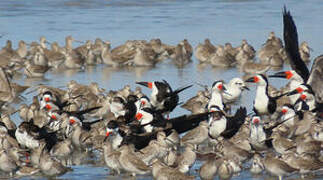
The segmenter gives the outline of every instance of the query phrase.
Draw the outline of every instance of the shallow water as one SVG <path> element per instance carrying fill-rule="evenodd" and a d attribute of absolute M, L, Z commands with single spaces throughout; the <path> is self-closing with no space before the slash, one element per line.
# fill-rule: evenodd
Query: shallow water
<path fill-rule="evenodd" d="M 8 1 L 0 1 L 0 34 L 5 35 L 0 40 L 0 46 L 4 46 L 6 38 L 12 40 L 15 45 L 22 39 L 28 42 L 37 41 L 43 35 L 50 41 L 57 41 L 60 45 L 64 45 L 64 39 L 67 35 L 71 35 L 78 40 L 93 40 L 98 37 L 111 41 L 113 47 L 121 44 L 127 40 L 159 38 L 166 44 L 176 44 L 186 37 L 194 47 L 206 38 L 210 38 L 213 44 L 223 44 L 230 41 L 234 46 L 240 45 L 242 39 L 246 39 L 258 50 L 271 30 L 282 38 L 282 9 L 284 4 L 290 9 L 298 28 L 299 42 L 306 40 L 313 50 L 312 57 L 320 55 L 323 51 L 322 47 L 323 39 L 321 35 L 323 27 L 323 15 L 321 11 L 323 4 L 321 0 L 289 1 L 273 0 L 274 1 L 261 0 L 127 0 L 44 0 L 40 1 L 34 0 L 23 1 L 19 0 L 12 0 Z M 95 81 L 106 90 L 122 88 L 125 84 L 129 84 L 135 89 L 135 81 L 145 81 L 166 79 L 175 88 L 198 82 L 202 84 L 211 85 L 214 80 L 222 79 L 226 80 L 243 75 L 235 69 L 214 69 L 210 67 L 200 67 L 193 56 L 193 62 L 182 69 L 178 69 L 167 61 L 157 65 L 155 69 L 145 68 L 132 68 L 116 69 L 104 66 L 90 67 L 81 72 L 72 70 L 60 72 L 50 72 L 46 74 L 46 80 L 40 80 L 20 78 L 15 80 L 21 84 L 32 85 L 43 83 L 57 87 L 66 85 L 66 83 L 73 79 L 85 84 Z M 90 165 L 73 166 L 74 171 L 64 175 L 59 179 L 107 179 L 108 170 L 105 166 L 97 167 Z M 241 100 L 241 105 L 246 106 L 250 112 L 255 91 L 252 87 L 250 92 L 246 92 Z M 196 85 L 180 94 L 181 102 L 196 94 L 200 87 Z M 233 179 L 263 179 L 264 177 L 253 177 L 245 170 L 240 176 Z M 175 116 L 188 112 L 178 107 L 171 115 Z M 284 84 L 284 80 L 270 80 L 271 83 L 278 87 Z M 139 177 L 139 179 L 147 179 L 147 177 Z M 143 92 L 150 93 L 145 88 Z M 124 177 L 118 177 L 115 179 L 124 179 Z M 285 70 L 290 68 L 285 65 Z M 75 42 L 74 47 L 79 46 Z M 27 96 L 29 102 L 31 96 Z"/>

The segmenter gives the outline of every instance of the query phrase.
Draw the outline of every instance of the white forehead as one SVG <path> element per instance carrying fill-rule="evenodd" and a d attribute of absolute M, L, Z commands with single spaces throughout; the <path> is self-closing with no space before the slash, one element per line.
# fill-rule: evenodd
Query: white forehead
<path fill-rule="evenodd" d="M 234 78 L 229 82 L 232 83 L 244 83 L 244 81 L 240 78 Z"/>

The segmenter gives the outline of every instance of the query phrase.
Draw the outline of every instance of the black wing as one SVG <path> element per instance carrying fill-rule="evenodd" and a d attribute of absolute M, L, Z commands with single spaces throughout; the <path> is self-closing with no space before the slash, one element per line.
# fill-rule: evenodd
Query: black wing
<path fill-rule="evenodd" d="M 309 77 L 309 71 L 306 65 L 302 60 L 300 56 L 299 49 L 297 29 L 293 19 L 289 11 L 286 10 L 286 7 L 284 7 L 283 14 L 284 34 L 285 49 L 290 58 L 290 62 L 292 69 L 296 71 L 304 80 L 305 83 Z"/>
<path fill-rule="evenodd" d="M 82 129 L 89 131 L 91 130 L 91 126 L 96 123 L 101 121 L 102 120 L 104 119 L 97 119 L 99 120 L 95 120 L 90 122 L 82 122 Z"/>
<path fill-rule="evenodd" d="M 123 141 L 122 144 L 133 144 L 137 150 L 139 150 L 147 146 L 151 140 L 156 139 L 157 137 L 157 131 L 151 133 L 143 135 L 137 135 L 133 134 L 123 137 Z"/>
<path fill-rule="evenodd" d="M 245 107 L 240 107 L 236 112 L 234 116 L 232 117 L 227 117 L 227 125 L 226 130 L 221 133 L 221 137 L 222 136 L 227 139 L 231 138 L 233 136 L 238 132 L 240 128 L 244 123 L 247 116 L 247 111 Z"/>
<path fill-rule="evenodd" d="M 205 112 L 207 113 L 203 113 L 191 115 L 185 115 L 170 119 L 168 122 L 170 122 L 172 125 L 172 129 L 176 130 L 179 134 L 190 130 L 193 129 L 198 126 L 201 121 L 204 121 L 208 119 L 209 114 L 213 113 L 211 112 Z"/>

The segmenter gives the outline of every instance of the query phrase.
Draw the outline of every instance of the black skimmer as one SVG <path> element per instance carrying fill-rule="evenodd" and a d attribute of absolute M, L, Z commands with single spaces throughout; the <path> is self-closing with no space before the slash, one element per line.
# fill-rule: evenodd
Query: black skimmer
<path fill-rule="evenodd" d="M 212 85 L 211 92 L 211 96 L 209 101 L 207 105 L 207 108 L 210 112 L 210 108 L 213 106 L 216 106 L 220 108 L 220 110 L 225 110 L 225 104 L 223 102 L 223 98 L 222 93 L 227 93 L 230 97 L 230 94 L 226 92 L 226 88 L 223 81 L 215 81 Z"/>
<path fill-rule="evenodd" d="M 114 114 L 115 118 L 124 118 L 125 122 L 129 123 L 130 122 L 133 120 L 137 111 L 137 107 L 135 103 L 136 102 L 138 98 L 137 97 L 133 95 L 130 95 L 126 97 L 126 101 L 123 97 L 117 96 L 113 97 L 110 104 L 110 109 L 113 114 Z"/>
<path fill-rule="evenodd" d="M 150 97 L 151 103 L 152 105 L 160 112 L 168 114 L 173 111 L 178 104 L 179 102 L 179 98 L 178 94 L 184 90 L 188 88 L 192 87 L 192 85 L 177 89 L 173 91 L 171 87 L 168 83 L 167 81 L 163 80 L 163 82 L 158 81 L 150 82 L 136 82 L 136 83 L 147 87 L 151 89 L 152 89 L 151 98 Z"/>
<path fill-rule="evenodd" d="M 305 84 L 309 84 L 312 88 L 315 94 L 315 100 L 319 103 L 323 103 L 323 94 L 322 90 L 323 86 L 323 70 L 322 72 L 323 65 L 323 55 L 321 55 L 315 58 L 314 62 L 310 71 L 309 70 L 304 62 L 301 58 L 299 51 L 298 36 L 297 29 L 292 16 L 291 16 L 290 12 L 285 9 L 287 8 L 284 8 L 283 14 L 284 32 L 284 36 L 285 48 L 290 57 L 290 62 L 292 69 L 298 73 L 303 79 Z"/>
<path fill-rule="evenodd" d="M 51 110 L 47 108 L 46 105 L 51 102 L 56 106 L 60 109 L 58 110 L 63 110 L 63 108 L 69 105 L 69 102 L 67 101 L 62 102 L 60 97 L 55 94 L 54 94 L 50 91 L 46 91 L 42 93 L 42 96 L 41 94 L 39 101 L 40 99 L 40 108 L 43 109 L 41 108 L 46 108 L 47 110 Z M 81 96 L 78 96 L 78 97 L 74 97 L 71 99 L 75 99 L 77 98 Z"/>
<path fill-rule="evenodd" d="M 259 115 L 267 115 L 272 114 L 276 111 L 277 105 L 277 99 L 278 99 L 286 94 L 282 94 L 278 96 L 273 97 L 268 94 L 268 86 L 269 84 L 267 79 L 265 75 L 261 74 L 258 74 L 246 80 L 246 82 L 256 83 L 257 84 L 257 88 L 256 95 L 253 105 L 253 109 L 256 114 Z"/>
<path fill-rule="evenodd" d="M 209 111 L 213 112 L 209 115 L 209 136 L 212 138 L 216 138 L 220 136 L 224 137 L 224 138 L 228 139 L 235 135 L 237 133 L 241 126 L 244 122 L 246 117 L 247 117 L 247 113 L 246 108 L 242 107 L 239 108 L 236 112 L 234 116 L 226 116 L 221 108 L 220 108 L 216 106 L 211 106 Z"/>
<path fill-rule="evenodd" d="M 284 89 L 287 89 L 283 91 L 285 92 L 292 91 L 300 85 L 304 83 L 304 81 L 302 77 L 295 71 L 294 70 L 290 70 L 288 71 L 278 72 L 272 75 L 269 75 L 270 78 L 275 77 L 280 78 L 284 78 L 288 80 L 289 80 L 289 82 Z M 296 102 L 297 98 L 296 96 L 289 96 L 290 99 L 292 104 L 294 104 Z"/>

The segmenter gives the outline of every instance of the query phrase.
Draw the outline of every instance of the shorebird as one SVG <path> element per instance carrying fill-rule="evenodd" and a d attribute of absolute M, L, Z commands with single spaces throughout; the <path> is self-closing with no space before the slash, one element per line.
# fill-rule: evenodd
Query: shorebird
<path fill-rule="evenodd" d="M 246 52 L 249 58 L 249 59 L 253 59 L 255 56 L 256 51 L 254 49 L 250 44 L 248 44 L 247 40 L 243 39 L 242 42 L 241 47 L 240 45 L 241 49 L 242 49 Z"/>
<path fill-rule="evenodd" d="M 263 74 L 267 72 L 271 68 L 270 64 L 268 64 L 256 63 L 249 60 L 242 60 L 240 68 L 241 71 L 248 74 Z M 238 56 L 240 52 L 244 50 L 240 50 L 238 54 L 237 54 Z"/>
<path fill-rule="evenodd" d="M 227 180 L 231 178 L 232 177 L 234 172 L 233 168 L 230 164 L 228 160 L 224 160 L 220 166 L 219 165 L 218 172 L 219 178 L 223 180 Z"/>
<path fill-rule="evenodd" d="M 282 156 L 282 158 L 289 166 L 298 170 L 301 174 L 310 173 L 313 171 L 317 170 L 322 169 L 322 162 L 318 161 L 319 160 L 314 161 L 303 158 L 295 153 L 293 152 L 288 152 Z"/>
<path fill-rule="evenodd" d="M 95 54 L 92 49 L 93 44 L 92 43 L 92 42 L 88 40 L 85 44 L 86 52 L 84 55 L 84 60 L 86 65 L 90 65 L 91 66 L 96 65 L 96 59 Z"/>
<path fill-rule="evenodd" d="M 51 45 L 51 52 L 50 50 L 48 54 L 47 52 L 46 58 L 48 59 L 48 65 L 51 67 L 53 67 L 57 69 L 64 61 L 65 59 L 64 53 L 63 55 L 62 50 L 59 46 L 57 42 L 53 42 Z"/>
<path fill-rule="evenodd" d="M 151 99 L 151 103 L 159 112 L 168 114 L 175 109 L 175 108 L 178 104 L 179 100 L 179 98 L 178 94 L 184 90 L 188 88 L 192 87 L 192 85 L 177 89 L 173 91 L 171 87 L 168 83 L 167 81 L 163 80 L 162 82 L 158 81 L 152 82 L 136 82 L 136 84 L 139 84 L 147 87 L 151 89 L 152 89 L 151 96 L 150 101 Z"/>
<path fill-rule="evenodd" d="M 18 165 L 16 163 L 9 155 L 8 150 L 7 151 L 3 149 L 0 149 L 0 170 L 11 174 L 12 175 L 14 174 L 12 173 L 18 169 Z"/>
<path fill-rule="evenodd" d="M 265 169 L 265 170 L 271 174 L 276 176 L 280 178 L 278 179 L 281 180 L 283 176 L 287 176 L 296 171 L 297 171 L 296 169 L 291 167 L 283 161 L 275 157 L 269 152 L 264 159 L 263 162 Z"/>
<path fill-rule="evenodd" d="M 290 151 L 291 149 L 291 148 L 295 147 L 294 142 L 291 140 L 280 135 L 279 132 L 275 132 L 271 135 L 272 141 L 272 143 L 274 150 L 280 154 L 284 154 Z"/>
<path fill-rule="evenodd" d="M 198 91 L 196 96 L 193 97 L 186 101 L 181 107 L 187 110 L 192 112 L 193 114 L 205 112 L 205 107 L 209 101 L 208 94 L 206 91 Z"/>
<path fill-rule="evenodd" d="M 250 168 L 250 172 L 253 174 L 259 174 L 264 170 L 264 166 L 262 160 L 262 158 L 260 154 L 254 154 L 252 161 L 251 167 Z"/>
<path fill-rule="evenodd" d="M 47 176 L 58 176 L 66 173 L 67 172 L 72 170 L 73 169 L 63 166 L 61 163 L 54 159 L 50 157 L 49 153 L 45 150 L 47 149 L 43 149 L 42 154 L 41 152 L 39 166 L 42 173 Z"/>
<path fill-rule="evenodd" d="M 300 56 L 302 60 L 306 63 L 310 62 L 311 61 L 310 58 L 310 51 L 313 49 L 311 49 L 306 41 L 303 41 L 300 45 L 299 50 Z"/>
<path fill-rule="evenodd" d="M 134 176 L 137 174 L 147 174 L 151 172 L 151 169 L 140 159 L 136 156 L 128 145 L 124 145 L 120 147 L 119 152 L 120 152 L 119 161 L 122 167 L 125 171 L 129 172 Z"/>
<path fill-rule="evenodd" d="M 210 59 L 210 63 L 212 66 L 226 68 L 231 67 L 235 65 L 235 61 L 234 57 L 233 57 L 225 51 L 223 46 L 218 46 L 215 53 L 212 54 L 209 59 Z"/>
<path fill-rule="evenodd" d="M 187 144 L 186 145 L 184 151 L 178 158 L 177 161 L 177 168 L 180 172 L 185 173 L 189 172 L 190 168 L 195 163 L 196 159 L 196 153 L 194 151 L 194 145 L 189 143 Z"/>
<path fill-rule="evenodd" d="M 221 151 L 225 157 L 231 158 L 228 160 L 230 163 L 231 159 L 235 161 L 236 162 L 244 162 L 251 158 L 251 153 L 250 153 L 246 150 L 240 148 L 233 143 L 227 140 L 224 140 L 224 141 L 218 144 L 217 149 Z M 232 165 L 234 164 L 229 163 L 231 164 L 234 169 L 236 167 Z"/>
<path fill-rule="evenodd" d="M 25 62 L 25 68 L 24 72 L 27 77 L 31 78 L 35 77 L 36 78 L 44 77 L 44 75 L 50 68 L 51 67 L 45 66 L 37 65 L 30 63 L 32 62 L 26 61 Z"/>
<path fill-rule="evenodd" d="M 179 68 L 185 67 L 184 66 L 192 61 L 191 58 L 191 54 L 192 56 L 191 52 L 186 52 L 184 44 L 180 44 L 182 43 L 178 44 L 175 48 L 174 56 L 173 61 L 175 65 Z"/>
<path fill-rule="evenodd" d="M 237 48 L 233 48 L 231 43 L 227 42 L 229 43 L 225 43 L 224 50 L 225 48 L 225 51 L 233 57 L 237 57 L 236 56 L 238 52 L 239 47 Z"/>
<path fill-rule="evenodd" d="M 22 58 L 25 58 L 26 57 L 28 53 L 27 44 L 22 40 L 20 40 L 18 44 L 18 49 L 16 51 L 18 55 Z"/>
<path fill-rule="evenodd" d="M 283 44 L 281 39 L 277 37 L 276 37 L 274 32 L 270 32 L 268 38 L 265 43 L 264 43 L 262 47 L 258 52 L 258 56 L 261 61 L 265 61 L 271 57 L 277 52 L 279 51 L 279 49 L 283 48 Z"/>
<path fill-rule="evenodd" d="M 152 174 L 154 178 L 154 179 L 159 180 L 174 180 L 172 179 L 181 180 L 192 180 L 196 178 L 193 176 L 189 176 L 181 172 L 176 169 L 169 167 L 163 164 L 159 160 L 155 160 L 152 165 Z"/>
<path fill-rule="evenodd" d="M 0 124 L 0 149 L 9 150 L 11 148 L 19 148 L 19 145 L 15 138 L 14 133 L 15 130 L 11 130 L 7 129 L 7 128 L 1 121 Z"/>
<path fill-rule="evenodd" d="M 194 53 L 196 58 L 198 59 L 200 63 L 205 63 L 210 61 L 210 56 L 211 58 L 212 54 L 216 53 L 216 47 L 212 44 L 208 38 L 204 40 L 204 44 L 199 43 L 197 47 L 195 49 L 195 53 Z"/>
<path fill-rule="evenodd" d="M 310 154 L 316 156 L 314 157 L 318 157 L 320 154 L 321 149 L 322 151 L 322 143 L 321 141 L 317 141 L 313 139 L 311 135 L 308 133 L 304 134 L 302 138 L 301 136 L 296 139 L 296 150 L 297 154 L 301 155 L 304 154 Z"/>
<path fill-rule="evenodd" d="M 136 66 L 154 66 L 157 62 L 157 55 L 153 50 L 152 48 L 145 46 L 141 47 L 140 45 L 140 47 L 136 47 L 136 54 L 134 56 L 133 60 L 133 64 Z"/>
<path fill-rule="evenodd" d="M 55 144 L 51 149 L 49 153 L 50 153 L 50 155 L 59 159 L 62 160 L 66 158 L 71 155 L 74 150 L 71 139 L 68 138 Z"/>
<path fill-rule="evenodd" d="M 197 149 L 198 145 L 202 143 L 207 140 L 208 136 L 208 123 L 205 121 L 201 121 L 199 124 L 199 126 L 190 131 L 184 135 L 181 139 L 181 144 L 193 144 L 196 148 L 194 149 Z"/>
<path fill-rule="evenodd" d="M 120 155 L 121 153 L 117 151 L 113 150 L 112 145 L 108 140 L 108 138 L 106 138 L 103 145 L 103 154 L 105 163 L 108 167 L 111 172 L 109 173 L 112 174 L 115 172 L 118 174 L 120 174 L 122 169 L 122 167 L 119 161 Z M 109 134 L 106 135 L 109 136 Z"/>
<path fill-rule="evenodd" d="M 40 46 L 36 46 L 35 49 L 34 53 L 31 58 L 31 62 L 36 65 L 42 66 L 46 66 L 48 65 L 48 61 L 45 55 L 45 51 L 44 53 L 45 50 Z"/>
<path fill-rule="evenodd" d="M 209 159 L 200 167 L 199 172 L 200 178 L 203 180 L 213 180 L 216 174 L 218 169 L 220 166 L 222 162 L 221 159 L 216 159 L 215 157 L 211 157 L 213 158 Z"/>

